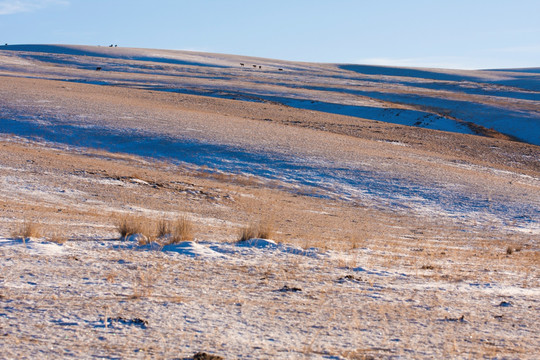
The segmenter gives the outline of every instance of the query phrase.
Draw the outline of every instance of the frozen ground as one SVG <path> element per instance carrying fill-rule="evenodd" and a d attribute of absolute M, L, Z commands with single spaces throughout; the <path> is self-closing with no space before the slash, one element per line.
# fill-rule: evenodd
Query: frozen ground
<path fill-rule="evenodd" d="M 221 123 L 211 128 L 204 120 L 206 113 L 183 112 L 175 109 L 160 109 L 158 114 L 152 114 L 151 108 L 135 103 L 131 107 L 106 98 L 97 100 L 65 96 L 71 92 L 45 94 L 40 92 L 16 91 L 5 93 L 0 114 L 2 125 L 0 132 L 72 146 L 95 148 L 207 167 L 222 172 L 254 176 L 283 182 L 290 188 L 313 189 L 319 196 L 389 209 L 398 212 L 413 212 L 424 215 L 447 217 L 470 223 L 520 228 L 536 233 L 540 232 L 540 195 L 529 196 L 529 192 L 516 193 L 514 188 L 505 188 L 511 182 L 536 189 L 540 188 L 540 179 L 534 174 L 524 176 L 518 173 L 497 171 L 487 168 L 460 165 L 453 159 L 441 159 L 423 154 L 418 156 L 418 160 L 381 162 L 382 153 L 374 148 L 371 155 L 358 145 L 356 140 L 333 134 L 325 134 L 317 144 L 313 144 L 313 130 L 291 129 L 277 137 L 276 126 L 270 122 L 257 125 L 258 129 L 254 131 L 218 112 L 212 117 Z M 498 185 L 490 184 L 490 188 L 485 188 L 461 176 L 457 178 L 452 175 L 456 166 L 470 175 L 480 172 L 495 178 Z M 391 157 L 405 150 L 389 141 Z M 533 160 L 540 154 L 533 146 Z M 148 116 L 159 118 L 154 122 L 148 121 Z"/>
<path fill-rule="evenodd" d="M 356 65 L 295 63 L 275 60 L 191 52 L 52 45 L 13 45 L 0 48 L 1 68 L 5 71 L 43 78 L 116 86 L 126 86 L 146 89 L 258 101 L 272 101 L 291 106 L 388 122 L 463 133 L 485 133 L 489 130 L 540 146 L 540 74 L 538 69 L 465 71 L 437 69 L 412 69 Z M 28 63 L 40 69 L 30 70 Z M 102 71 L 95 71 L 98 66 Z"/>
<path fill-rule="evenodd" d="M 510 269 L 512 261 L 502 259 L 507 270 L 497 279 L 484 280 L 446 274 L 457 271 L 468 264 L 452 264 L 443 260 L 407 268 L 396 264 L 382 266 L 372 259 L 378 252 L 369 246 L 346 253 L 300 248 L 262 240 L 242 245 L 218 242 L 184 243 L 160 250 L 127 241 L 101 240 L 69 242 L 62 245 L 35 240 L 19 241 L 0 238 L 2 306 L 0 317 L 3 358 L 147 358 L 186 359 L 198 351 L 205 351 L 228 358 L 338 359 L 379 358 L 454 358 L 458 357 L 535 358 L 532 353 L 540 340 L 536 316 L 526 316 L 540 311 L 538 281 L 530 277 L 515 284 L 508 283 L 516 276 Z"/>
<path fill-rule="evenodd" d="M 266 183 L 235 185 L 243 179 L 233 179 L 232 184 L 208 183 L 172 164 L 162 164 L 126 155 L 32 142 L 19 138 L 2 138 L 2 178 L 0 257 L 0 320 L 1 352 L 5 358 L 144 358 L 187 359 L 200 350 L 227 358 L 343 359 L 382 358 L 532 358 L 538 342 L 538 242 L 531 230 L 450 221 L 427 214 L 398 214 L 372 206 L 358 206 L 346 201 L 298 195 L 284 184 L 261 193 Z M 187 213 L 197 226 L 195 241 L 165 246 L 139 244 L 132 240 L 119 240 L 111 219 L 117 212 L 140 214 L 152 219 L 177 216 L 180 203 L 181 213 Z M 279 242 L 256 240 L 241 244 L 234 243 L 236 229 L 249 221 L 269 214 L 274 216 Z M 32 218 L 48 228 L 44 238 L 23 240 L 12 237 L 9 232 Z M 58 238 L 47 231 L 60 232 L 60 244 L 45 240 Z M 508 246 L 515 252 L 507 256 Z"/>
<path fill-rule="evenodd" d="M 270 180 L 279 180 L 293 187 L 309 187 L 317 189 L 319 196 L 335 198 L 402 211 L 413 211 L 434 216 L 440 215 L 483 222 L 492 221 L 520 226 L 540 234 L 540 202 L 538 197 L 521 197 L 514 201 L 496 196 L 489 198 L 475 189 L 447 184 L 445 179 L 426 179 L 406 177 L 394 171 L 380 168 L 369 159 L 356 163 L 351 160 L 337 161 L 316 156 L 299 156 L 297 151 L 293 157 L 289 151 L 276 151 L 268 146 L 257 150 L 233 145 L 217 144 L 163 134 L 150 133 L 129 129 L 89 127 L 82 125 L 63 124 L 62 119 L 41 117 L 40 122 L 20 120 L 25 116 L 5 116 L 19 119 L 18 121 L 3 120 L 1 131 L 29 138 L 38 138 L 57 143 L 104 149 L 108 151 L 127 153 L 160 159 L 167 159 L 199 166 L 204 166 L 226 172 L 252 175 Z M 525 183 L 540 189 L 540 179 L 511 173 L 498 173 L 498 177 Z M 491 169 L 477 169 L 481 171 L 494 175 Z M 451 167 L 456 165 L 447 163 Z"/>
<path fill-rule="evenodd" d="M 539 331 L 538 237 L 540 230 L 539 94 L 537 69 L 504 71 L 463 71 L 298 63 L 217 54 L 76 46 L 0 46 L 0 298 L 0 352 L 7 358 L 190 358 L 199 350 L 231 358 L 299 358 L 344 359 L 406 358 L 535 358 Z M 119 214 L 136 215 L 149 221 L 187 217 L 195 226 L 195 240 L 167 246 L 119 240 L 114 221 Z M 238 231 L 249 223 L 271 222 L 276 242 L 262 239 L 237 245 Z M 42 226 L 41 238 L 21 240 L 16 232 L 28 222 Z"/>

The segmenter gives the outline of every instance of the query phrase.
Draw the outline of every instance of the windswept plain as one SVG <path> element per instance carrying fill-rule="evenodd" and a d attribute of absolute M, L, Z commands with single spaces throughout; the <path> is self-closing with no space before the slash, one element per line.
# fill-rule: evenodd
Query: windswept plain
<path fill-rule="evenodd" d="M 341 64 L 318 64 L 182 51 L 53 45 L 0 46 L 0 253 L 3 259 L 0 280 L 0 350 L 9 358 L 101 357 L 106 358 L 190 358 L 199 350 L 229 358 L 312 358 L 341 359 L 399 358 L 533 358 L 540 341 L 539 313 L 540 159 L 540 69 L 478 71 L 392 68 Z M 193 227 L 193 240 L 163 247 L 151 240 L 121 239 L 116 227 L 121 217 L 156 225 L 161 220 L 188 219 Z M 258 223 L 271 228 L 269 239 L 236 243 L 240 230 Z M 34 238 L 24 239 L 19 230 L 30 223 L 40 230 Z"/>

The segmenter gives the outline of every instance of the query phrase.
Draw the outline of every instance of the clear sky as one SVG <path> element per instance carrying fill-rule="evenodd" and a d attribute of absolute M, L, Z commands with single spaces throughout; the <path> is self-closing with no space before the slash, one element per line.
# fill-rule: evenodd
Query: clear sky
<path fill-rule="evenodd" d="M 290 60 L 406 66 L 419 66 L 473 69 L 481 68 L 540 67 L 540 0 L 269 0 L 265 1 L 253 0 L 0 0 L 0 44 L 59 44 L 110 45 L 150 48 L 191 50 L 244 55 Z"/>

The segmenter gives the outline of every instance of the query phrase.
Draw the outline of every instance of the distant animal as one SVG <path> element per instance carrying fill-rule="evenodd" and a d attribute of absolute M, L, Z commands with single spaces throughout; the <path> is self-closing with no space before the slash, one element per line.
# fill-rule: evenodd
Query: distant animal
<path fill-rule="evenodd" d="M 259 69 L 262 69 L 262 66 L 259 66 Z"/>
<path fill-rule="evenodd" d="M 256 66 L 258 65 L 253 65 L 254 68 L 258 67 Z"/>
<path fill-rule="evenodd" d="M 96 67 L 96 71 L 99 71 L 103 68 L 100 67 Z"/>
<path fill-rule="evenodd" d="M 283 71 L 283 69 L 281 68 L 277 69 L 280 71 Z"/>
<path fill-rule="evenodd" d="M 109 47 L 113 47 L 113 44 L 112 44 L 110 45 L 109 46 Z"/>
<path fill-rule="evenodd" d="M 244 63 L 240 63 L 240 66 L 244 67 Z"/>
<path fill-rule="evenodd" d="M 114 45 L 114 47 L 117 47 L 117 45 Z"/>
<path fill-rule="evenodd" d="M 5 46 L 8 46 L 7 42 L 6 44 L 5 42 Z"/>

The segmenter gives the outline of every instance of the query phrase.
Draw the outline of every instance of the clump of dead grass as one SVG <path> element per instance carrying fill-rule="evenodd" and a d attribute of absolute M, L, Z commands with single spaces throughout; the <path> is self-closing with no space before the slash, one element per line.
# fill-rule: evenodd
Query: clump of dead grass
<path fill-rule="evenodd" d="M 157 233 L 157 237 L 160 238 L 170 235 L 172 232 L 172 225 L 170 221 L 165 219 L 161 219 L 157 224 L 157 230 L 156 228 Z"/>
<path fill-rule="evenodd" d="M 47 241 L 48 241 L 61 245 L 67 242 L 68 240 L 68 236 L 58 231 L 54 231 L 47 235 Z"/>
<path fill-rule="evenodd" d="M 24 220 L 22 224 L 21 224 L 13 231 L 11 235 L 15 238 L 24 240 L 30 238 L 39 238 L 42 236 L 41 232 L 41 226 L 35 222 L 28 220 Z"/>
<path fill-rule="evenodd" d="M 164 239 L 162 245 L 166 245 L 175 244 L 185 241 L 191 241 L 194 239 L 193 232 L 193 225 L 191 221 L 184 216 L 177 218 L 174 222 L 161 221 L 158 225 L 158 237 Z"/>
<path fill-rule="evenodd" d="M 517 247 L 513 247 L 509 246 L 506 249 L 506 253 L 507 255 L 511 255 L 515 252 L 519 252 L 523 249 L 519 246 Z"/>
<path fill-rule="evenodd" d="M 238 242 L 247 241 L 253 239 L 271 239 L 274 235 L 274 230 L 272 226 L 269 222 L 264 222 L 260 223 L 252 223 L 242 228 L 239 234 Z"/>
<path fill-rule="evenodd" d="M 238 241 L 240 242 L 249 240 L 257 237 L 257 234 L 256 229 L 251 223 L 250 225 L 243 227 L 240 232 L 239 235 Z"/>
<path fill-rule="evenodd" d="M 116 216 L 115 228 L 123 239 L 131 235 L 138 234 L 143 235 L 139 241 L 140 245 L 144 245 L 152 241 L 157 240 L 162 245 L 176 244 L 185 241 L 191 241 L 194 239 L 193 230 L 193 224 L 186 216 L 182 216 L 173 221 L 164 219 L 157 221 L 139 216 L 128 215 Z"/>
<path fill-rule="evenodd" d="M 121 238 L 126 239 L 129 235 L 139 234 L 143 235 L 148 238 L 151 238 L 153 235 L 153 227 L 150 221 L 141 216 L 127 215 L 116 216 L 115 222 L 115 226 Z"/>
<path fill-rule="evenodd" d="M 349 237 L 348 241 L 350 245 L 350 250 L 355 250 L 364 247 L 366 242 L 364 238 L 363 238 L 359 235 L 353 235 Z"/>

